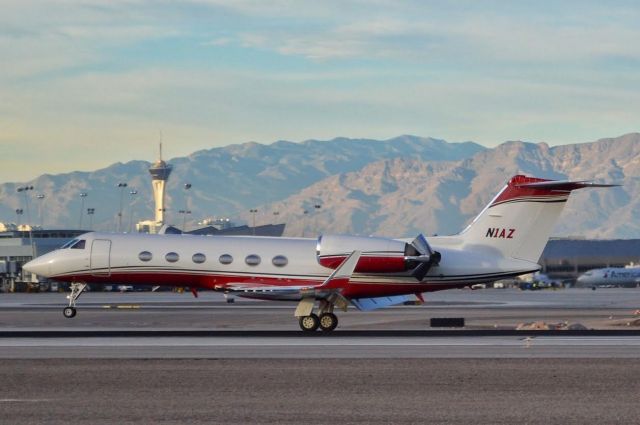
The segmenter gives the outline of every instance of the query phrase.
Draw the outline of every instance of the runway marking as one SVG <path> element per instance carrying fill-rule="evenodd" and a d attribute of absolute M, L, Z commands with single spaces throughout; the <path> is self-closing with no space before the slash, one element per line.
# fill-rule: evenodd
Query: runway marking
<path fill-rule="evenodd" d="M 408 339 L 365 337 L 355 337 L 348 339 L 303 338 L 269 338 L 259 337 L 244 339 L 221 337 L 206 338 L 190 337 L 144 337 L 133 340 L 129 338 L 108 337 L 100 338 L 89 337 L 84 339 L 70 338 L 8 338 L 0 341 L 0 347 L 64 347 L 68 348 L 107 347 L 290 347 L 340 347 L 345 346 L 358 347 L 506 347 L 523 346 L 525 339 L 518 337 L 488 338 L 461 338 L 433 337 L 421 339 L 412 338 Z M 549 337 L 537 337 L 530 340 L 530 347 L 589 346 L 597 346 L 604 347 L 611 346 L 640 347 L 640 337 L 581 337 L 571 338 Z"/>
<path fill-rule="evenodd" d="M 0 403 L 4 403 L 23 402 L 47 402 L 54 401 L 54 399 L 19 399 L 7 398 L 5 399 L 0 399 Z"/>

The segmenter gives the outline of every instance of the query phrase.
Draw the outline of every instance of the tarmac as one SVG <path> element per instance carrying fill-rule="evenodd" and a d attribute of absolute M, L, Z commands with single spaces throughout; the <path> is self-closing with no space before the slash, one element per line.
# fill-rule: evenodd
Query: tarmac
<path fill-rule="evenodd" d="M 331 334 L 303 334 L 293 316 L 294 304 L 243 300 L 228 305 L 220 294 L 203 292 L 197 300 L 189 294 L 163 293 L 87 293 L 80 297 L 76 319 L 63 318 L 64 294 L 0 294 L 0 373 L 3 391 L 0 397 L 0 423 L 168 423 L 444 423 L 546 423 L 639 423 L 637 396 L 640 385 L 640 330 L 636 330 L 637 310 L 640 306 L 640 290 L 627 289 L 571 290 L 558 291 L 458 290 L 429 294 L 424 305 L 395 307 L 381 311 L 339 313 L 340 327 Z M 517 331 L 519 323 L 537 322 L 581 324 L 591 330 Z M 428 324 L 431 317 L 465 317 L 465 329 L 431 329 Z"/>

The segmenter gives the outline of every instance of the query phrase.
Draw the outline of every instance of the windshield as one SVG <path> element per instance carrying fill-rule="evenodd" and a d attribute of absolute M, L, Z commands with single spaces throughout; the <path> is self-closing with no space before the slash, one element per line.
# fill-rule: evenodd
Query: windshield
<path fill-rule="evenodd" d="M 73 239 L 67 242 L 58 249 L 64 249 L 68 248 L 77 242 L 78 242 L 78 239 Z"/>
<path fill-rule="evenodd" d="M 70 249 L 84 249 L 85 247 L 85 240 L 78 240 L 76 243 L 70 246 Z"/>

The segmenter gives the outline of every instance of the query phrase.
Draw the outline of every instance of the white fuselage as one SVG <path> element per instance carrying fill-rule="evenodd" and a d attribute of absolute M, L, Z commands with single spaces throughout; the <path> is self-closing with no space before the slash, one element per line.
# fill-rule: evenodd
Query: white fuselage
<path fill-rule="evenodd" d="M 184 286 L 222 290 L 229 284 L 248 283 L 283 286 L 321 283 L 333 270 L 318 264 L 316 239 L 237 236 L 154 235 L 130 234 L 89 233 L 78 238 L 86 241 L 83 248 L 67 248 L 58 250 L 38 258 L 28 266 L 32 272 L 57 280 L 99 283 L 138 284 Z M 429 240 L 433 248 L 441 253 L 442 259 L 439 265 L 432 268 L 420 283 L 408 272 L 386 273 L 355 273 L 351 279 L 350 295 L 371 297 L 425 292 L 492 281 L 537 270 L 539 266 L 531 262 L 498 256 L 480 247 L 474 250 L 463 249 L 462 241 L 455 237 L 434 237 Z"/>

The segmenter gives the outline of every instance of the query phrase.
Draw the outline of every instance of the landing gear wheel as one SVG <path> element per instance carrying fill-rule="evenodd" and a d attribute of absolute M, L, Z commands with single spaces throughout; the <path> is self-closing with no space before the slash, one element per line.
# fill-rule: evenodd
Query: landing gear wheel
<path fill-rule="evenodd" d="M 64 317 L 68 318 L 72 318 L 76 316 L 76 309 L 73 307 L 65 307 L 63 311 L 63 313 Z"/>
<path fill-rule="evenodd" d="M 338 319 L 336 315 L 332 313 L 322 313 L 319 318 L 319 327 L 322 331 L 327 332 L 333 331 L 337 327 L 338 323 Z"/>
<path fill-rule="evenodd" d="M 299 318 L 299 322 L 300 328 L 304 331 L 309 332 L 313 332 L 317 330 L 320 324 L 318 316 L 312 313 L 308 316 L 303 316 Z"/>

